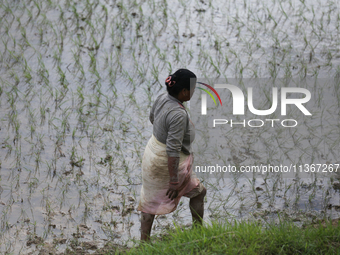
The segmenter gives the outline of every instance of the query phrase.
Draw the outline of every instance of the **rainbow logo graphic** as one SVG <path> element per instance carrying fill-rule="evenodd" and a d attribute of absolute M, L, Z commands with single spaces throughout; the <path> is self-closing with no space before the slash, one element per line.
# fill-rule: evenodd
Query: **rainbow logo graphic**
<path fill-rule="evenodd" d="M 196 82 L 198 83 L 205 86 L 215 93 L 215 94 L 218 98 L 221 105 L 222 107 L 222 102 L 220 97 L 219 95 L 213 87 L 207 84 L 200 82 Z M 211 92 L 206 89 L 205 89 L 198 87 L 197 88 L 202 90 L 206 92 L 206 93 L 210 95 L 210 96 L 213 100 L 216 106 L 217 106 L 216 100 L 215 99 Z"/>

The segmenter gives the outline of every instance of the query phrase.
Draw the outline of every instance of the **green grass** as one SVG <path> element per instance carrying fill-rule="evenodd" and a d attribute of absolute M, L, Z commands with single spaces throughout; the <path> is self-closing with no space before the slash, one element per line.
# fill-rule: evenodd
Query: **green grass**
<path fill-rule="evenodd" d="M 334 224 L 330 221 L 324 223 L 312 224 L 302 228 L 295 225 L 291 222 L 282 222 L 277 225 L 271 224 L 267 225 L 263 225 L 256 222 L 235 222 L 230 223 L 226 222 L 223 224 L 215 222 L 206 227 L 199 227 L 192 229 L 187 229 L 183 230 L 179 227 L 171 231 L 166 235 L 160 239 L 156 239 L 151 243 L 146 243 L 129 250 L 117 250 L 116 253 L 139 254 L 340 254 L 340 225 Z M 105 254 L 113 254 L 111 250 Z"/>

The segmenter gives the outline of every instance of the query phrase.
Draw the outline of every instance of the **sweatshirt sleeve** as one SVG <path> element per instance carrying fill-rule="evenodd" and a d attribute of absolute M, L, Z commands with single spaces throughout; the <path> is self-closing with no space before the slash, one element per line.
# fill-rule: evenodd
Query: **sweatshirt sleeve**
<path fill-rule="evenodd" d="M 149 119 L 152 124 L 154 123 L 154 116 L 156 107 L 158 104 L 163 95 L 162 94 L 158 96 L 155 101 L 152 107 L 149 115 Z"/>
<path fill-rule="evenodd" d="M 155 101 L 152 107 L 150 112 L 149 119 L 152 124 L 154 123 L 154 115 L 156 104 L 157 104 L 159 100 L 159 96 Z"/>
<path fill-rule="evenodd" d="M 150 112 L 149 119 L 152 124 L 153 124 L 154 120 L 154 106 L 153 106 Z"/>
<path fill-rule="evenodd" d="M 184 136 L 187 126 L 187 115 L 185 111 L 180 110 L 178 111 L 171 111 L 168 115 L 166 119 L 168 130 L 168 134 L 166 142 L 166 151 L 168 156 L 171 157 L 179 157 L 179 156 L 182 146 Z"/>

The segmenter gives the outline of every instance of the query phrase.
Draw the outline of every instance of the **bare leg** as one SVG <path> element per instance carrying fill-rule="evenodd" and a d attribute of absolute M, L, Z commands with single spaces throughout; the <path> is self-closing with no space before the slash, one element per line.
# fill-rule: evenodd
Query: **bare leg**
<path fill-rule="evenodd" d="M 144 241 L 149 241 L 150 239 L 151 230 L 155 215 L 142 212 L 141 215 L 141 240 Z"/>
<path fill-rule="evenodd" d="M 190 199 L 190 208 L 193 220 L 193 225 L 198 224 L 202 225 L 203 218 L 204 212 L 204 198 L 206 194 L 207 191 L 206 188 L 204 188 L 201 193 L 197 196 Z"/>

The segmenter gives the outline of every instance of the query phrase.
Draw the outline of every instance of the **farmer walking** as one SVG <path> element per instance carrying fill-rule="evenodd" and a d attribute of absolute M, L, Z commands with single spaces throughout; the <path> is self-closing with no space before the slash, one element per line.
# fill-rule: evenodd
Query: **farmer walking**
<path fill-rule="evenodd" d="M 193 95 L 196 85 L 196 75 L 192 72 L 186 69 L 180 69 L 168 77 L 165 82 L 167 93 L 161 94 L 155 101 L 150 113 L 150 120 L 153 125 L 153 133 L 146 146 L 142 161 L 142 185 L 139 205 L 137 210 L 141 211 L 141 240 L 145 241 L 149 240 L 152 226 L 155 215 L 161 215 L 171 213 L 176 209 L 181 197 L 184 196 L 190 198 L 190 208 L 194 224 L 202 224 L 204 209 L 204 198 L 207 190 L 192 171 L 193 156 L 191 146 L 195 136 L 194 127 L 183 104 L 184 101 L 189 101 Z"/>

